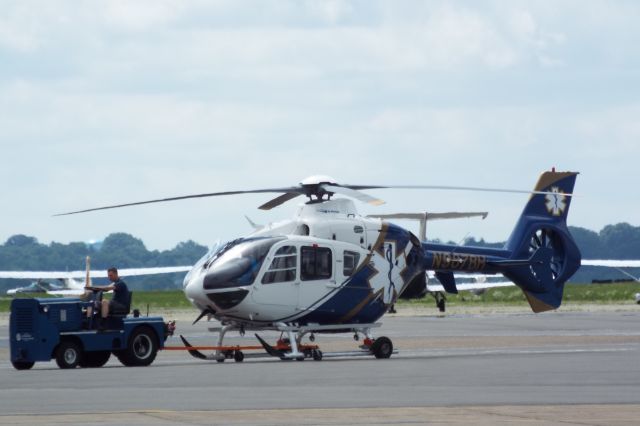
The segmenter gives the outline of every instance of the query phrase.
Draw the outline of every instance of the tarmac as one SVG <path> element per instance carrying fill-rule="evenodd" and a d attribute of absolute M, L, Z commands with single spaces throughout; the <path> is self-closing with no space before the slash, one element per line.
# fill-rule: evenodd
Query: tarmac
<path fill-rule="evenodd" d="M 444 315 L 425 309 L 403 309 L 399 314 L 386 316 L 376 334 L 391 338 L 398 353 L 385 361 L 369 357 L 344 357 L 285 362 L 272 358 L 246 359 L 241 363 L 198 360 L 181 351 L 162 351 L 150 367 L 125 368 L 113 357 L 104 368 L 59 370 L 54 362 L 37 363 L 31 371 L 15 371 L 9 362 L 7 320 L 0 317 L 0 424 L 61 425 L 117 425 L 218 424 L 237 425 L 492 424 L 630 425 L 640 423 L 640 308 L 635 304 L 533 314 L 519 308 L 499 310 L 451 310 Z M 186 335 L 193 345 L 211 345 L 214 341 L 207 328 L 218 324 L 204 321 L 192 326 L 193 311 L 165 312 L 165 319 L 177 319 L 178 333 Z M 351 334 L 317 335 L 316 342 L 324 352 L 355 350 L 358 344 Z M 230 336 L 229 343 L 255 345 L 257 339 L 248 332 L 243 338 L 236 333 Z M 273 343 L 278 334 L 266 332 L 259 334 Z M 166 344 L 180 346 L 179 337 L 170 337 Z"/>

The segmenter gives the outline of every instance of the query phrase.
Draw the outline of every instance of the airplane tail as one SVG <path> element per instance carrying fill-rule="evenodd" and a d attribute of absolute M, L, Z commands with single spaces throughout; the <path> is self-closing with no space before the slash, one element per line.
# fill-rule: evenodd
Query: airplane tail
<path fill-rule="evenodd" d="M 566 221 L 572 197 L 563 194 L 572 194 L 578 172 L 556 172 L 555 170 L 541 175 L 534 189 L 538 192 L 548 192 L 552 194 L 532 194 L 504 248 L 511 252 L 511 259 L 530 259 L 526 264 L 505 260 L 500 271 L 522 289 L 533 311 L 540 312 L 558 308 L 562 300 L 564 284 L 579 268 L 581 260 L 581 254 L 566 225 Z"/>

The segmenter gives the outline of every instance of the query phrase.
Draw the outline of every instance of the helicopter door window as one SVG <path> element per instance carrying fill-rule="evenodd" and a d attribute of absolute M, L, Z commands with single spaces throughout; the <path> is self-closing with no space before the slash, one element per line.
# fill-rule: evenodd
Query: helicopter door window
<path fill-rule="evenodd" d="M 327 248 L 303 246 L 301 249 L 301 277 L 302 281 L 329 279 L 332 275 L 332 258 L 331 249 Z"/>
<path fill-rule="evenodd" d="M 343 269 L 343 275 L 346 277 L 352 275 L 356 268 L 359 262 L 359 257 L 360 257 L 359 253 L 345 250 L 344 252 Z"/>
<path fill-rule="evenodd" d="M 296 277 L 297 267 L 297 250 L 295 246 L 283 246 L 278 249 L 274 255 L 274 259 L 262 279 L 262 284 L 267 284 L 294 281 Z"/>

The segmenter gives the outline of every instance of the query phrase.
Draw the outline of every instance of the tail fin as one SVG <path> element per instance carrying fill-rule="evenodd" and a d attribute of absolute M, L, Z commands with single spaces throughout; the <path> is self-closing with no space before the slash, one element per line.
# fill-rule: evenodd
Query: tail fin
<path fill-rule="evenodd" d="M 564 194 L 572 194 L 578 172 L 543 172 L 536 185 L 534 191 L 539 192 L 547 192 L 547 194 L 533 194 L 524 209 L 505 247 L 511 252 L 511 259 L 531 258 L 530 265 L 516 265 L 504 268 L 503 274 L 519 286 L 523 291 L 534 312 L 539 312 L 555 309 L 561 305 L 564 284 L 576 271 L 580 267 L 581 254 L 567 228 L 566 221 L 572 197 Z"/>

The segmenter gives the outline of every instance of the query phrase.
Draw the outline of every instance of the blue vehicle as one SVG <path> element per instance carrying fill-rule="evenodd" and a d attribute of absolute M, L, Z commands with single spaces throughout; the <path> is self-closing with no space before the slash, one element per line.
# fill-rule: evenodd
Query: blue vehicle
<path fill-rule="evenodd" d="M 100 367 L 106 364 L 112 353 L 126 366 L 147 366 L 153 362 L 159 349 L 164 348 L 164 343 L 169 334 L 169 328 L 162 317 L 145 317 L 121 315 L 108 317 L 105 329 L 98 329 L 94 321 L 86 316 L 86 308 L 92 306 L 92 302 L 86 302 L 76 298 L 26 298 L 12 300 L 9 331 L 12 366 L 19 370 L 31 369 L 35 362 L 55 359 L 58 367 L 65 369 L 80 367 Z"/>

